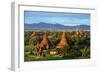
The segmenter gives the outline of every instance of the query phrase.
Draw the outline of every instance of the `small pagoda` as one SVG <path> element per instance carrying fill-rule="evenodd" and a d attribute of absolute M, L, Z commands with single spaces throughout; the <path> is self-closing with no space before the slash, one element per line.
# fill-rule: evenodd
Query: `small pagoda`
<path fill-rule="evenodd" d="M 84 35 L 85 34 L 83 30 L 78 30 L 77 32 L 76 30 L 75 36 L 78 37 L 83 37 Z"/>
<path fill-rule="evenodd" d="M 33 32 L 32 33 L 30 37 L 33 38 L 36 34 L 37 33 Z"/>

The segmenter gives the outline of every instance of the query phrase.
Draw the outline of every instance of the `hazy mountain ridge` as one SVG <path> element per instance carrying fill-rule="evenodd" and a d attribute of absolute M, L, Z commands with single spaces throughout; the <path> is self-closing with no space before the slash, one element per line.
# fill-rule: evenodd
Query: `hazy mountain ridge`
<path fill-rule="evenodd" d="M 25 23 L 24 28 L 25 30 L 29 29 L 27 30 L 32 29 L 30 30 L 35 29 L 46 29 L 44 30 L 51 29 L 56 29 L 69 30 L 74 30 L 81 29 L 86 30 L 90 30 L 90 26 L 88 25 L 83 25 L 69 26 L 65 26 L 61 24 L 56 23 L 56 24 L 47 23 L 43 22 L 40 22 L 40 23 L 26 24 Z"/>

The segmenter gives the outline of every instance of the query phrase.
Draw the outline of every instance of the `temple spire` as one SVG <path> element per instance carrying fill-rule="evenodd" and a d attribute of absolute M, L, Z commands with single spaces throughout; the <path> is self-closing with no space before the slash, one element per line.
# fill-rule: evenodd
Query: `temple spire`
<path fill-rule="evenodd" d="M 55 47 L 58 48 L 63 48 L 68 46 L 68 37 L 67 37 L 65 32 L 63 32 L 61 38 L 61 39 L 57 46 Z"/>

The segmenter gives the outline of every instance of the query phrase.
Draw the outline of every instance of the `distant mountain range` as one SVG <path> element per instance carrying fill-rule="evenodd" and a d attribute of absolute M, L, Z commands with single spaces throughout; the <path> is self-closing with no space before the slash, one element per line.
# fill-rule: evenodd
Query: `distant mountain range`
<path fill-rule="evenodd" d="M 43 30 L 41 29 L 46 30 L 47 30 L 51 29 L 49 30 L 54 29 L 57 30 L 55 29 L 62 30 L 74 30 L 81 29 L 86 30 L 90 30 L 90 26 L 88 25 L 83 25 L 69 26 L 65 26 L 61 24 L 53 24 L 42 22 L 39 23 L 27 24 L 24 25 L 24 29 L 27 30 L 31 30 L 36 29 Z"/>

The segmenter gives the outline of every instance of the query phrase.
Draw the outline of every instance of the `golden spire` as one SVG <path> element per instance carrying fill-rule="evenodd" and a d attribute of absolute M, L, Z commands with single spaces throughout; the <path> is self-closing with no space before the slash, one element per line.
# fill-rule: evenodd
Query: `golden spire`
<path fill-rule="evenodd" d="M 61 38 L 60 43 L 57 43 L 59 44 L 55 47 L 58 48 L 63 48 L 67 46 L 68 44 L 68 37 L 67 39 L 66 34 L 67 33 L 63 32 Z"/>

